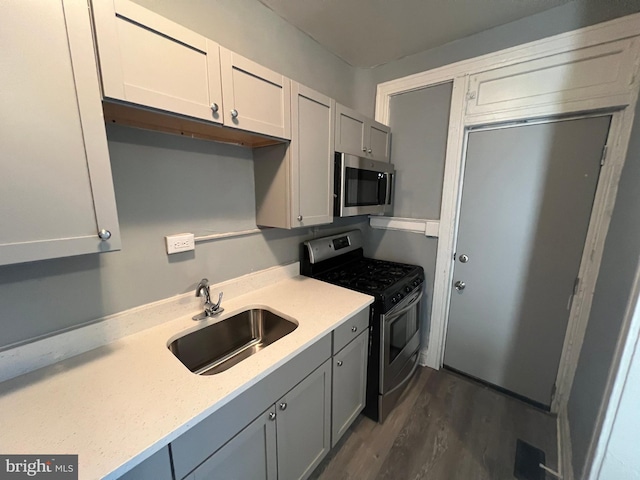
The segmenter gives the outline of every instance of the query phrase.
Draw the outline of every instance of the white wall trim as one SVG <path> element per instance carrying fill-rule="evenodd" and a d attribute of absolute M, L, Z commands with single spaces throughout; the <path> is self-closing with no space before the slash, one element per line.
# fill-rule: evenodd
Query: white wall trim
<path fill-rule="evenodd" d="M 574 475 L 572 461 L 572 445 L 571 441 L 569 421 L 566 408 L 563 407 L 558 413 L 557 420 L 558 466 L 558 471 L 562 476 L 562 480 L 574 480 Z"/>
<path fill-rule="evenodd" d="M 435 275 L 431 317 L 431 329 L 426 350 L 426 358 L 427 366 L 438 370 L 442 365 L 451 291 L 451 281 L 453 273 L 453 257 L 457 235 L 457 222 L 463 177 L 465 142 L 464 116 L 465 96 L 468 80 L 468 76 L 456 78 L 453 83 L 450 116 L 445 159 L 444 182 L 441 206 L 439 238 L 436 255 Z"/>
<path fill-rule="evenodd" d="M 375 116 L 376 120 L 387 125 L 389 121 L 389 103 L 392 96 L 435 85 L 449 82 L 458 77 L 514 64 L 564 51 L 569 51 L 640 35 L 640 13 L 616 19 L 573 31 L 560 34 L 533 42 L 513 47 L 440 67 L 378 84 L 377 89 Z"/>
<path fill-rule="evenodd" d="M 402 231 L 414 233 L 422 234 L 428 237 L 432 237 L 437 238 L 439 230 L 439 220 L 420 219 L 400 217 L 374 216 L 369 217 L 371 227 L 375 229 L 381 229 Z"/>
<path fill-rule="evenodd" d="M 428 366 L 437 369 L 442 366 L 453 271 L 453 255 L 455 251 L 464 159 L 466 127 L 526 119 L 554 117 L 582 112 L 609 112 L 613 118 L 609 138 L 609 154 L 599 182 L 584 255 L 581 263 L 582 287 L 573 305 L 557 382 L 557 393 L 552 404 L 552 412 L 560 412 L 568 398 L 585 331 L 607 231 L 628 144 L 639 87 L 640 40 L 632 37 L 640 36 L 640 13 L 629 16 L 452 64 L 387 82 L 378 85 L 376 103 L 376 120 L 388 125 L 390 97 L 411 91 L 453 81 L 453 87 L 446 155 L 431 321 L 431 330 L 425 358 Z M 529 61 L 544 65 L 545 60 L 552 64 L 561 55 L 567 60 L 569 74 L 573 65 L 571 52 L 581 50 L 575 57 L 583 55 L 585 48 L 598 46 L 623 39 L 630 39 L 620 43 L 620 61 L 631 61 L 631 65 L 625 65 L 628 80 L 617 79 L 617 90 L 603 91 L 602 84 L 592 89 L 574 89 L 568 100 L 553 98 L 545 103 L 533 97 L 529 103 L 519 98 L 510 105 L 508 101 L 495 109 L 473 114 L 468 113 L 467 104 L 475 99 L 476 91 L 470 91 L 471 76 Z"/>
<path fill-rule="evenodd" d="M 634 116 L 633 107 L 613 114 L 608 141 L 609 151 L 599 179 L 579 274 L 581 280 L 577 294 L 572 305 L 556 381 L 556 389 L 552 404 L 552 411 L 558 411 L 568 402 L 586 331 L 607 234 L 616 197 L 620 178 L 627 152 Z"/>

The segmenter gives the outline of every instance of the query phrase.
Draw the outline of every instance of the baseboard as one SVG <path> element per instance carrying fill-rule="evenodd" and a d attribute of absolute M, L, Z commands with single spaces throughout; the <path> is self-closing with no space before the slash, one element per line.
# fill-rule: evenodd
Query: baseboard
<path fill-rule="evenodd" d="M 557 418 L 557 430 L 558 452 L 558 468 L 563 480 L 574 480 L 574 476 L 572 462 L 572 450 L 568 415 L 567 415 L 566 407 L 560 409 Z"/>
<path fill-rule="evenodd" d="M 427 366 L 431 367 L 431 365 L 427 362 L 428 358 L 427 351 L 422 349 L 419 353 L 418 364 L 423 367 Z"/>

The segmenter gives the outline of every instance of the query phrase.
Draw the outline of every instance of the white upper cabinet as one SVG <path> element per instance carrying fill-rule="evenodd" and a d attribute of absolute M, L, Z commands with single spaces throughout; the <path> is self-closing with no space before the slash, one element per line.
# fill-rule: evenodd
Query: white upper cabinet
<path fill-rule="evenodd" d="M 376 160 L 388 162 L 390 159 L 389 155 L 390 147 L 390 128 L 365 116 L 354 110 L 337 103 L 336 105 L 335 151 L 346 153 Z"/>
<path fill-rule="evenodd" d="M 335 101 L 330 98 L 300 84 L 292 82 L 291 104 L 292 134 L 290 144 L 258 148 L 254 150 L 254 166 L 256 186 L 256 221 L 258 225 L 285 228 L 292 228 L 331 223 L 333 219 L 334 125 Z"/>
<path fill-rule="evenodd" d="M 120 236 L 99 88 L 89 15 L 86 3 L 81 0 L 18 0 L 0 2 L 0 13 L 3 25 L 0 31 L 0 43 L 3 47 L 0 75 L 0 185 L 0 217 L 2 221 L 0 232 L 0 265 L 120 249 Z"/>
<path fill-rule="evenodd" d="M 224 121 L 225 125 L 275 137 L 287 139 L 291 139 L 291 122 L 290 118 L 291 102 L 291 87 L 290 80 L 286 77 L 270 70 L 229 50 L 221 47 L 220 52 L 224 109 Z"/>
<path fill-rule="evenodd" d="M 285 77 L 220 46 L 211 40 L 127 0 L 93 0 L 92 4 L 104 99 L 115 101 L 220 124 L 236 129 L 282 139 L 291 139 L 290 106 L 290 80 Z M 194 133 L 199 136 L 256 146 L 261 142 L 252 139 L 218 131 L 209 135 L 200 127 L 159 119 L 148 114 L 121 110 L 110 106 L 104 106 L 109 117 L 132 125 L 168 131 Z"/>
<path fill-rule="evenodd" d="M 218 44 L 190 30 L 127 0 L 94 0 L 92 3 L 104 98 L 117 100 L 219 123 L 223 122 L 222 114 L 223 109 L 220 74 L 219 48 Z"/>

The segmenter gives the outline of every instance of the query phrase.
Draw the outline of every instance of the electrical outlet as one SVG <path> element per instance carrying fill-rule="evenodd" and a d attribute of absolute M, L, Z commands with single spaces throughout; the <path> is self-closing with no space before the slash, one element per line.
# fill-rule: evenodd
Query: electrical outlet
<path fill-rule="evenodd" d="M 194 234 L 190 233 L 183 233 L 181 234 L 171 235 L 165 237 L 166 242 L 167 254 L 173 254 L 188 251 L 195 250 L 195 245 Z"/>

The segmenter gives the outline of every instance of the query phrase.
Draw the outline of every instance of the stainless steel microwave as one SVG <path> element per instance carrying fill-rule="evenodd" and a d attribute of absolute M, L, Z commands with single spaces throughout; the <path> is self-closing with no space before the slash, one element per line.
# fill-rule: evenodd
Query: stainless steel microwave
<path fill-rule="evenodd" d="M 367 214 L 380 215 L 390 212 L 392 207 L 393 183 L 395 172 L 392 164 L 373 160 L 348 154 L 335 152 L 334 210 L 334 217 L 344 217 Z"/>

